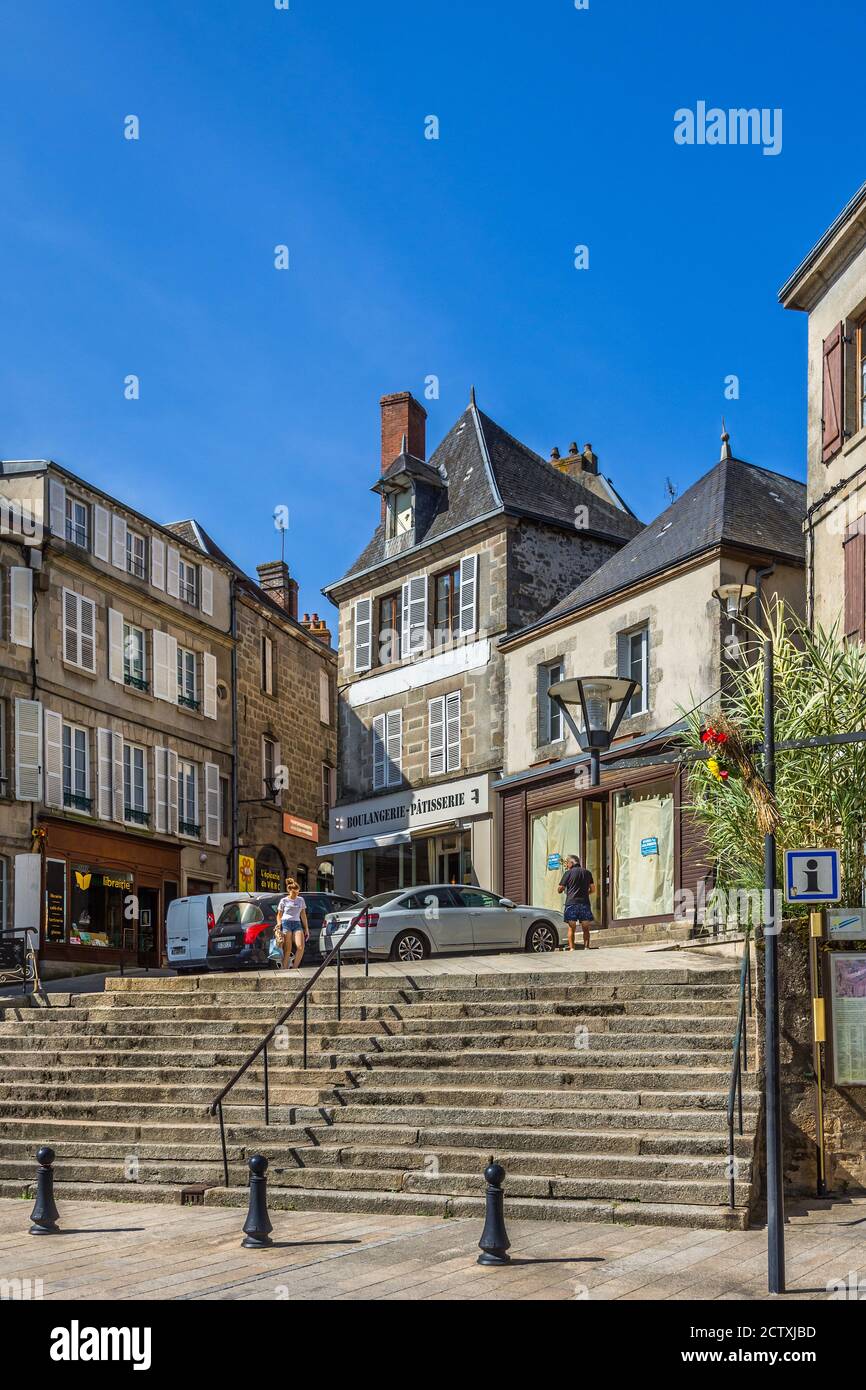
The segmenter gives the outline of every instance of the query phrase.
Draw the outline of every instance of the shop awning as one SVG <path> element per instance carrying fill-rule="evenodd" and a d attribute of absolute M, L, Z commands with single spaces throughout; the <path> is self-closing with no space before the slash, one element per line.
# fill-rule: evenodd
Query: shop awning
<path fill-rule="evenodd" d="M 412 837 L 408 831 L 402 831 L 388 834 L 368 836 L 317 847 L 317 857 L 361 850 L 387 847 L 410 842 Z"/>

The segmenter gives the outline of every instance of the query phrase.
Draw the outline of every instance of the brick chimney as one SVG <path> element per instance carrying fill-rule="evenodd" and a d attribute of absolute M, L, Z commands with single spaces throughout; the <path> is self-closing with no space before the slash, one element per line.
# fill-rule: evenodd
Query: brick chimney
<path fill-rule="evenodd" d="M 381 472 L 385 470 L 401 454 L 402 440 L 405 434 L 407 452 L 417 458 L 426 461 L 426 410 L 408 391 L 383 396 L 380 401 L 381 419 Z"/>
<path fill-rule="evenodd" d="M 331 633 L 324 619 L 320 619 L 318 613 L 313 613 L 312 616 L 308 613 L 304 613 L 301 623 L 308 631 L 312 636 L 321 641 L 327 646 L 331 647 Z"/>
<path fill-rule="evenodd" d="M 280 605 L 294 621 L 298 619 L 298 584 L 291 576 L 287 564 L 283 561 L 272 561 L 257 566 L 260 587 L 265 591 L 270 599 Z"/>

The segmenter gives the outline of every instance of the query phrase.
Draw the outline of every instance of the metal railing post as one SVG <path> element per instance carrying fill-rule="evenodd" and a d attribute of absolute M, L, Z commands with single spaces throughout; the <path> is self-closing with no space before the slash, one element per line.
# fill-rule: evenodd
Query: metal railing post
<path fill-rule="evenodd" d="M 307 1070 L 308 1054 L 308 1040 L 307 1036 L 308 1022 L 308 996 L 305 992 L 303 999 L 303 1068 Z"/>
<path fill-rule="evenodd" d="M 337 1020 L 341 1022 L 341 947 L 338 947 L 337 952 L 336 964 L 337 974 Z"/>
<path fill-rule="evenodd" d="M 222 1101 L 218 1102 L 218 1111 L 222 1151 L 224 1175 L 224 1183 L 225 1187 L 229 1187 L 229 1179 L 225 1131 Z"/>
<path fill-rule="evenodd" d="M 369 977 L 369 905 L 365 910 L 365 933 L 364 952 L 365 974 L 365 979 Z"/>
<path fill-rule="evenodd" d="M 269 1076 L 268 1053 L 267 1043 L 263 1050 L 264 1082 L 264 1104 L 265 1126 L 269 1125 Z"/>

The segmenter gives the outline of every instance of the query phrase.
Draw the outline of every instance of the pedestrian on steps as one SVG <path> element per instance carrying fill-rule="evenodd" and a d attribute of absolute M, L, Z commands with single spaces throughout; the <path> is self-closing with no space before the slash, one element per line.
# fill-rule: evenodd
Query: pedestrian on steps
<path fill-rule="evenodd" d="M 302 962 L 306 943 L 309 938 L 309 928 L 305 900 L 300 894 L 300 886 L 296 880 L 289 876 L 286 880 L 286 893 L 278 903 L 276 933 L 282 947 L 284 969 L 300 968 Z M 295 952 L 294 961 L 292 957 L 293 947 Z"/>
<path fill-rule="evenodd" d="M 590 900 L 590 894 L 595 887 L 591 872 L 581 866 L 578 856 L 572 854 L 567 857 L 567 866 L 557 890 L 560 894 L 565 893 L 564 917 L 568 928 L 568 950 L 575 951 L 575 924 L 579 921 L 582 925 L 584 950 L 590 950 L 590 928 L 595 925 Z"/>

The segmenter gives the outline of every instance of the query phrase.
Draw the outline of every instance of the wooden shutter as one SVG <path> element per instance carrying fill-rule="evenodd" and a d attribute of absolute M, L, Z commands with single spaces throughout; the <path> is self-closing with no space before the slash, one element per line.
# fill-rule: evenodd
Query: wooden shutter
<path fill-rule="evenodd" d="M 548 692 L 549 691 L 551 670 L 549 665 L 543 664 L 537 667 L 537 743 L 541 747 L 551 741 L 551 703 Z"/>
<path fill-rule="evenodd" d="M 116 609 L 108 608 L 109 677 L 113 682 L 124 684 L 124 622 L 122 613 Z"/>
<path fill-rule="evenodd" d="M 383 788 L 386 784 L 386 738 L 385 727 L 386 719 L 385 715 L 378 715 L 373 718 L 371 735 L 372 739 L 373 789 L 377 790 Z"/>
<path fill-rule="evenodd" d="M 459 769 L 461 765 L 461 696 L 459 691 L 448 694 L 445 701 L 446 717 L 447 770 L 451 772 Z"/>
<path fill-rule="evenodd" d="M 464 636 L 474 633 L 477 628 L 477 585 L 478 555 L 472 555 L 463 558 L 460 563 L 460 633 Z"/>
<path fill-rule="evenodd" d="M 123 823 L 125 819 L 125 793 L 123 763 L 123 751 L 124 741 L 122 735 L 114 732 L 111 736 L 112 748 L 112 758 L 113 816 L 114 820 Z"/>
<path fill-rule="evenodd" d="M 168 595 L 177 598 L 179 597 L 179 552 L 177 548 L 170 546 L 166 546 L 166 591 Z"/>
<path fill-rule="evenodd" d="M 115 567 L 124 571 L 127 571 L 127 524 L 125 518 L 115 514 L 112 518 L 112 562 Z"/>
<path fill-rule="evenodd" d="M 387 786 L 398 785 L 402 782 L 402 710 L 388 711 L 386 719 Z"/>
<path fill-rule="evenodd" d="M 53 536 L 65 540 L 66 530 L 66 490 L 64 484 L 51 477 L 49 481 L 49 505 L 50 529 Z"/>
<path fill-rule="evenodd" d="M 14 644 L 32 648 L 33 644 L 33 606 L 32 602 L 33 584 L 33 572 L 27 567 L 11 567 L 9 572 L 10 576 L 11 640 Z"/>
<path fill-rule="evenodd" d="M 175 638 L 154 628 L 152 636 L 153 642 L 153 693 L 155 698 L 176 704 L 178 695 L 177 666 L 177 642 Z"/>
<path fill-rule="evenodd" d="M 156 747 L 154 751 L 155 803 L 155 827 L 158 832 L 167 833 L 169 824 L 169 804 L 167 780 L 167 770 L 168 750 L 163 747 Z"/>
<path fill-rule="evenodd" d="M 427 622 L 427 575 L 413 577 L 402 585 L 402 623 L 401 656 L 406 657 L 426 650 L 428 641 Z"/>
<path fill-rule="evenodd" d="M 100 820 L 110 820 L 113 816 L 113 787 L 114 783 L 112 731 L 106 728 L 97 728 L 97 813 Z"/>
<path fill-rule="evenodd" d="M 205 652 L 203 656 L 203 712 L 206 718 L 217 719 L 217 663 L 215 655 Z"/>
<path fill-rule="evenodd" d="M 370 669 L 372 662 L 372 599 L 366 598 L 357 600 L 354 607 L 354 670 L 358 672 Z"/>
<path fill-rule="evenodd" d="M 105 562 L 109 562 L 110 514 L 107 509 L 95 503 L 93 510 L 93 551 L 95 558 Z"/>
<path fill-rule="evenodd" d="M 439 696 L 428 701 L 428 769 L 430 775 L 441 775 L 446 769 L 445 722 L 445 697 Z"/>
<path fill-rule="evenodd" d="M 320 722 L 329 725 L 331 722 L 330 705 L 330 677 L 328 671 L 324 669 L 319 670 Z"/>
<path fill-rule="evenodd" d="M 94 602 L 83 597 L 78 598 L 80 621 L 80 666 L 87 671 L 96 672 L 96 610 Z"/>
<path fill-rule="evenodd" d="M 517 903 L 528 902 L 526 795 L 523 791 L 503 795 L 502 801 L 503 849 L 503 894 Z"/>
<path fill-rule="evenodd" d="M 213 571 L 203 565 L 200 569 L 200 599 L 201 611 L 208 616 L 213 616 Z"/>
<path fill-rule="evenodd" d="M 177 835 L 179 831 L 178 769 L 178 754 L 169 748 L 166 755 L 167 767 L 168 794 L 169 832 Z"/>
<path fill-rule="evenodd" d="M 151 552 L 151 585 L 160 590 L 165 590 L 165 543 L 159 537 L 153 537 L 150 544 Z"/>
<path fill-rule="evenodd" d="M 63 652 L 64 660 L 72 664 L 78 665 L 80 657 L 79 650 L 79 621 L 78 596 L 70 590 L 63 589 Z"/>
<path fill-rule="evenodd" d="M 844 419 L 843 410 L 843 351 L 844 325 L 840 323 L 823 343 L 822 424 L 822 458 L 825 463 L 838 451 L 842 444 Z"/>
<path fill-rule="evenodd" d="M 866 533 L 866 518 L 860 518 L 847 528 L 843 544 L 844 570 L 844 635 L 847 640 L 866 642 Z"/>
<path fill-rule="evenodd" d="M 15 699 L 15 790 L 16 800 L 39 801 L 42 793 L 42 703 L 35 700 Z"/>
<path fill-rule="evenodd" d="M 63 756 L 62 735 L 63 725 L 61 715 L 52 711 L 45 710 L 43 715 L 44 727 L 44 802 L 47 807 L 63 807 Z"/>
<path fill-rule="evenodd" d="M 217 845 L 220 841 L 220 787 L 219 766 L 214 763 L 205 763 L 204 768 L 205 796 L 205 839 L 207 843 Z"/>

